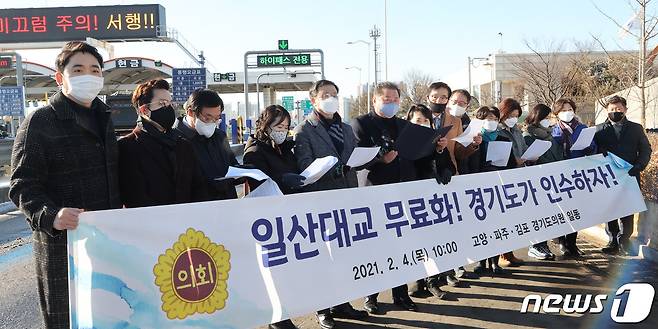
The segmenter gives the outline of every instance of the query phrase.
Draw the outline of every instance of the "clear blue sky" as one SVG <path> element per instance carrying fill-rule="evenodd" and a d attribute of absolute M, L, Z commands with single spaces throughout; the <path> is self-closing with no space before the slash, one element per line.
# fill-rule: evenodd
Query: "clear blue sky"
<path fill-rule="evenodd" d="M 399 81 L 410 69 L 419 69 L 438 79 L 465 68 L 468 56 L 485 56 L 500 49 L 499 31 L 503 33 L 503 51 L 508 52 L 527 52 L 523 40 L 560 41 L 592 41 L 590 34 L 600 37 L 611 50 L 636 48 L 632 38 L 618 39 L 619 28 L 598 12 L 590 1 L 580 0 L 527 1 L 517 0 L 500 1 L 388 0 L 388 80 Z M 360 39 L 368 40 L 368 31 L 375 23 L 383 29 L 384 21 L 384 0 L 291 1 L 287 0 L 271 1 L 242 0 L 225 1 L 164 0 L 158 2 L 166 8 L 168 26 L 176 28 L 199 49 L 203 49 L 208 60 L 221 72 L 241 71 L 244 51 L 275 48 L 277 39 L 289 39 L 291 48 L 322 48 L 326 57 L 326 77 L 339 83 L 345 95 L 354 92 L 359 79 L 358 70 L 345 71 L 346 66 L 362 66 L 364 84 L 366 79 L 367 58 L 365 45 L 349 46 L 345 42 Z M 41 7 L 154 3 L 156 1 L 112 1 L 2 0 L 0 6 L 4 8 L 19 8 L 27 6 Z M 633 12 L 627 1 L 617 0 L 596 1 L 597 5 L 623 24 L 632 16 Z M 160 57 L 153 49 L 133 48 L 131 56 Z M 178 62 L 187 61 L 180 51 L 164 60 Z M 382 75 L 384 72 L 384 57 L 382 57 Z M 655 13 L 655 7 L 648 12 Z M 43 55 L 31 55 L 36 58 Z"/>

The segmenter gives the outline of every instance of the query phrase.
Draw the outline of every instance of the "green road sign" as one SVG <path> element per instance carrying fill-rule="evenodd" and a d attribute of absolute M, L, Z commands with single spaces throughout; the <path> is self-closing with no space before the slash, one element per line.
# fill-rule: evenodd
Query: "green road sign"
<path fill-rule="evenodd" d="M 289 45 L 288 40 L 278 40 L 278 49 L 281 50 L 287 50 L 289 49 Z"/>
<path fill-rule="evenodd" d="M 282 105 L 287 111 L 292 112 L 294 109 L 294 96 L 283 96 L 282 99 Z"/>
<path fill-rule="evenodd" d="M 305 115 L 309 115 L 313 110 L 313 108 L 310 100 L 308 99 L 304 99 L 301 103 L 301 109 L 303 110 L 303 114 Z"/>
<path fill-rule="evenodd" d="M 310 54 L 291 54 L 289 55 L 257 55 L 257 67 L 289 66 L 311 66 L 311 59 Z"/>

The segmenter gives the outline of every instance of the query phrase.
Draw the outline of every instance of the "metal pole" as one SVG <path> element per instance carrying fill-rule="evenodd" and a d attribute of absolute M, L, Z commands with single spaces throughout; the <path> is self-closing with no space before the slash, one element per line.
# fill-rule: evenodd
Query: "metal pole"
<path fill-rule="evenodd" d="M 471 56 L 468 56 L 468 91 L 472 96 L 473 94 L 473 87 L 471 87 L 472 83 L 471 82 Z"/>
<path fill-rule="evenodd" d="M 385 80 L 388 81 L 388 41 L 387 37 L 388 33 L 387 24 L 387 0 L 384 0 L 385 10 L 384 34 L 385 42 L 384 41 L 385 65 Z"/>
<path fill-rule="evenodd" d="M 377 54 L 377 41 L 375 37 L 374 39 L 374 59 L 375 63 L 374 78 L 374 85 L 377 85 L 378 83 L 377 69 L 378 65 Z"/>
<path fill-rule="evenodd" d="M 368 71 L 367 75 L 368 77 L 367 96 L 367 112 L 369 112 L 371 108 L 371 94 L 370 96 L 371 90 L 371 81 L 370 77 L 371 67 L 370 48 L 370 43 L 367 43 L 368 49 Z"/>
<path fill-rule="evenodd" d="M 17 86 L 22 87 L 24 87 L 23 69 L 22 62 L 22 58 L 20 54 L 19 53 L 15 53 L 16 59 L 16 78 Z M 22 120 L 21 119 L 25 114 L 24 112 L 23 114 L 18 116 L 18 125 L 20 126 Z M 12 131 L 15 137 L 15 131 L 12 126 Z M 23 90 L 23 94 L 25 97 L 25 90 Z M 12 124 L 14 122 L 12 117 Z M 25 106 L 24 103 L 23 106 Z"/>
<path fill-rule="evenodd" d="M 245 103 L 245 120 L 248 116 L 249 103 L 248 76 L 248 64 L 247 60 L 249 53 L 250 52 L 246 52 L 244 56 L 244 83 Z M 238 107 L 238 117 L 240 116 L 239 109 Z"/>

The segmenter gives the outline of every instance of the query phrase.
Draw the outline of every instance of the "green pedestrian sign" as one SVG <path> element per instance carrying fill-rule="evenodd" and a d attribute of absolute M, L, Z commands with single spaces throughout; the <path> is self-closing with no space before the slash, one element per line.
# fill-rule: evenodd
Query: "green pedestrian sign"
<path fill-rule="evenodd" d="M 278 40 L 278 50 L 287 50 L 289 49 L 289 45 L 288 40 Z"/>
<path fill-rule="evenodd" d="M 294 109 L 294 96 L 283 96 L 282 99 L 282 105 L 287 111 L 292 112 Z"/>

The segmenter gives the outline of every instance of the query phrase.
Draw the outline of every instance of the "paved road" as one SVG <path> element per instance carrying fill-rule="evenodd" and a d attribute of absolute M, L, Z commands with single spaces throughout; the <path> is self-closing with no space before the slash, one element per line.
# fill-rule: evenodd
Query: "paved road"
<path fill-rule="evenodd" d="M 604 313 L 593 315 L 561 314 L 521 314 L 519 310 L 524 297 L 530 294 L 538 294 L 544 297 L 548 294 L 613 294 L 618 287 L 627 282 L 648 282 L 658 289 L 658 264 L 630 257 L 608 257 L 598 252 L 599 247 L 580 239 L 579 246 L 589 254 L 583 260 L 530 261 L 524 266 L 516 268 L 507 268 L 507 274 L 501 277 L 488 277 L 464 280 L 465 286 L 457 288 L 444 287 L 453 296 L 447 301 L 440 301 L 433 297 L 423 298 L 414 298 L 419 307 L 419 312 L 399 311 L 392 304 L 390 290 L 380 295 L 381 305 L 386 314 L 372 317 L 367 321 L 338 320 L 338 329 L 392 328 L 498 328 L 505 329 L 528 328 L 658 328 L 658 294 L 655 298 L 650 317 L 639 325 L 622 327 L 610 322 L 610 304 L 606 304 Z M 0 216 L 0 314 L 0 328 L 41 328 L 33 260 L 31 255 L 30 232 L 23 216 L 17 213 Z M 313 313 L 293 320 L 302 329 L 319 328 Z M 524 256 L 527 250 L 517 250 L 517 256 Z M 362 301 L 353 301 L 355 307 L 362 307 Z M 308 293 L 318 293 L 325 288 L 318 286 L 317 291 Z"/>
<path fill-rule="evenodd" d="M 19 212 L 13 212 L 5 215 L 0 215 L 0 279 L 0 329 L 9 328 L 42 328 L 43 326 L 38 309 L 38 297 L 32 252 L 31 233 L 24 216 Z"/>

